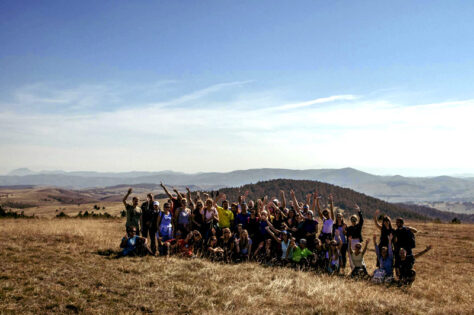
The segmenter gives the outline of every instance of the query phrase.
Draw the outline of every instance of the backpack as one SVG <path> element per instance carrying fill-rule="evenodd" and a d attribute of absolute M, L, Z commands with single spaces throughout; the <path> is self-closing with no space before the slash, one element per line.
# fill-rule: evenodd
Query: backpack
<path fill-rule="evenodd" d="M 380 268 L 381 269 L 376 269 L 372 278 L 372 282 L 375 283 L 382 283 L 384 282 L 385 274 L 386 274 L 385 270 Z"/>
<path fill-rule="evenodd" d="M 415 234 L 412 231 L 407 228 L 407 229 L 409 233 L 408 243 L 411 249 L 415 248 L 416 246 Z"/>

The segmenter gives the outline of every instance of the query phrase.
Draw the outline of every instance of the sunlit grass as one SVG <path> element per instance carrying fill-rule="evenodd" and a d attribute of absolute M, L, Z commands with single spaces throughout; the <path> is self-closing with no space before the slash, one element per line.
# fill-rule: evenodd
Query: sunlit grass
<path fill-rule="evenodd" d="M 418 279 L 412 287 L 403 289 L 350 280 L 346 277 L 333 277 L 283 268 L 268 268 L 252 263 L 225 265 L 198 259 L 190 259 L 153 257 L 114 259 L 98 254 L 109 249 L 117 250 L 120 240 L 124 233 L 124 220 L 96 220 L 56 219 L 16 220 L 0 220 L 0 244 L 1 270 L 0 312 L 23 313 L 77 312 L 94 313 L 210 313 L 221 314 L 231 312 L 244 314 L 331 313 L 391 313 L 395 314 L 426 313 L 446 314 L 461 313 L 474 313 L 472 302 L 474 267 L 474 225 L 427 224 L 413 223 L 420 231 L 417 236 L 417 251 L 422 250 L 428 243 L 433 244 L 434 249 L 416 261 Z M 374 253 L 371 249 L 366 256 L 369 271 L 373 271 L 375 260 Z M 369 238 L 374 230 L 369 221 L 364 229 L 364 237 Z"/>

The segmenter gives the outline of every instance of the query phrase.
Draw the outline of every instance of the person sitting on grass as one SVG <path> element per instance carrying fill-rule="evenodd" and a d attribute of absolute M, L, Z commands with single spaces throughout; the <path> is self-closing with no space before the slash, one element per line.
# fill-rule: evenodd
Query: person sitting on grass
<path fill-rule="evenodd" d="M 219 246 L 223 249 L 224 253 L 224 260 L 227 262 L 231 262 L 234 258 L 235 244 L 235 240 L 231 233 L 230 229 L 229 228 L 225 228 L 224 230 L 223 228 L 223 235 L 220 239 L 220 241 Z"/>
<path fill-rule="evenodd" d="M 218 245 L 218 241 L 216 237 L 217 236 L 211 236 L 208 243 L 206 250 L 206 257 L 207 257 L 212 261 L 219 261 L 223 260 L 224 250 Z"/>
<path fill-rule="evenodd" d="M 276 230 L 277 231 L 274 227 L 270 225 L 267 229 L 267 230 L 269 234 L 281 247 L 281 255 L 279 261 L 280 265 L 286 265 L 289 261 L 288 262 L 287 252 L 290 245 L 290 239 L 291 235 L 285 230 L 281 231 L 280 233 L 280 237 L 277 237 L 271 230 L 272 228 Z"/>
<path fill-rule="evenodd" d="M 198 242 L 201 238 L 201 234 L 197 231 L 192 231 L 187 235 L 185 239 L 179 238 L 176 243 L 176 251 L 178 255 L 185 257 L 193 257 L 194 255 L 194 249 L 195 241 Z M 179 230 L 177 233 L 177 239 L 178 237 L 178 233 L 180 237 L 181 236 L 181 232 Z"/>
<path fill-rule="evenodd" d="M 339 274 L 340 270 L 341 262 L 342 258 L 341 257 L 341 252 L 342 242 L 339 234 L 339 230 L 335 230 L 335 239 L 334 239 L 330 241 L 330 246 L 328 252 L 328 266 L 327 270 L 330 275 L 337 274 Z"/>
<path fill-rule="evenodd" d="M 189 241 L 192 243 L 193 247 L 193 257 L 202 257 L 203 255 L 204 245 L 204 241 L 201 234 L 198 230 L 194 230 L 191 232 L 193 236 L 191 240 Z"/>
<path fill-rule="evenodd" d="M 415 258 L 417 258 L 423 255 L 429 251 L 433 246 L 429 245 L 422 251 L 414 255 L 407 255 L 407 251 L 403 248 L 400 249 L 398 262 L 396 262 L 395 268 L 398 279 L 399 286 L 404 285 L 411 285 L 415 280 L 416 276 L 416 272 L 414 269 Z"/>
<path fill-rule="evenodd" d="M 136 234 L 137 230 L 135 226 L 128 226 L 127 229 L 127 234 L 123 238 L 119 247 L 123 249 L 117 257 L 130 256 L 143 256 L 148 254 L 153 255 L 152 251 L 149 248 L 147 244 L 147 238 L 141 237 Z"/>
<path fill-rule="evenodd" d="M 292 248 L 291 253 L 292 254 L 291 258 L 293 263 L 296 268 L 301 269 L 305 269 L 309 267 L 309 263 L 313 255 L 313 254 L 306 246 L 308 241 L 304 238 L 300 240 L 299 245 L 296 245 L 296 243 L 293 237 L 290 244 L 291 250 Z"/>
<path fill-rule="evenodd" d="M 376 269 L 372 278 L 372 281 L 376 283 L 391 283 L 393 279 L 393 257 L 392 244 L 393 234 L 388 235 L 388 248 L 386 247 L 379 248 L 376 242 L 376 236 L 374 233 L 373 237 L 374 245 L 376 254 L 379 261 L 379 269 Z"/>
<path fill-rule="evenodd" d="M 368 275 L 364 259 L 365 252 L 366 253 L 369 242 L 369 240 L 367 240 L 364 246 L 364 248 L 362 251 L 362 247 L 361 243 L 356 243 L 354 251 L 350 246 L 348 247 L 349 253 L 349 257 L 350 265 L 352 269 L 351 274 L 350 274 L 352 278 L 359 277 L 364 277 Z M 350 244 L 351 240 L 351 237 L 349 237 L 348 241 Z"/>
<path fill-rule="evenodd" d="M 314 253 L 313 258 L 311 262 L 311 266 L 317 271 L 321 271 L 326 270 L 327 264 L 326 254 L 327 252 L 324 247 L 321 241 L 318 237 L 315 237 L 314 244 L 314 248 L 312 249 L 313 255 Z"/>
<path fill-rule="evenodd" d="M 239 261 L 248 261 L 250 257 L 251 253 L 252 241 L 249 237 L 248 232 L 246 229 L 242 230 L 239 236 L 238 240 L 236 240 L 236 250 L 237 256 Z"/>

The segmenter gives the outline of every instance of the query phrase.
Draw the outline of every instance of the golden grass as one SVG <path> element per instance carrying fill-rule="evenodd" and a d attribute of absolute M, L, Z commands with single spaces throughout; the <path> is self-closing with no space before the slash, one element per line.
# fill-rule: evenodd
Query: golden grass
<path fill-rule="evenodd" d="M 425 224 L 411 223 L 419 229 L 416 252 L 421 250 L 429 243 L 433 244 L 434 250 L 417 260 L 416 266 L 418 277 L 413 287 L 403 289 L 372 284 L 362 281 L 353 281 L 344 277 L 332 277 L 306 272 L 299 272 L 284 268 L 268 268 L 252 263 L 225 265 L 198 259 L 190 259 L 153 257 L 112 259 L 98 253 L 110 249 L 117 250 L 120 240 L 124 233 L 124 220 L 37 219 L 33 220 L 0 220 L 0 250 L 1 264 L 0 313 L 38 313 L 78 312 L 91 314 L 112 313 L 188 313 L 220 314 L 227 313 L 256 314 L 321 313 L 464 314 L 474 314 L 472 301 L 474 268 L 474 225 Z M 374 253 L 372 249 L 366 256 L 369 272 L 374 269 Z M 373 232 L 373 224 L 368 221 L 363 233 L 367 239 Z"/>

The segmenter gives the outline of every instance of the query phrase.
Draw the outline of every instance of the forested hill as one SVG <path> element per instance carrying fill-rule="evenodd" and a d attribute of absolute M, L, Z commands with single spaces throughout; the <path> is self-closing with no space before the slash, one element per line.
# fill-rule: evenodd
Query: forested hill
<path fill-rule="evenodd" d="M 288 204 L 291 199 L 289 191 L 293 188 L 298 201 L 305 201 L 307 193 L 313 193 L 316 189 L 322 198 L 321 203 L 322 206 L 326 205 L 329 194 L 333 194 L 335 206 L 343 210 L 347 214 L 351 214 L 355 213 L 354 206 L 355 202 L 359 205 L 367 219 L 374 217 L 376 208 L 393 218 L 402 217 L 406 219 L 425 220 L 431 220 L 435 219 L 446 220 L 450 220 L 449 218 L 457 216 L 458 214 L 440 211 L 434 209 L 429 213 L 419 213 L 402 205 L 397 205 L 354 191 L 354 190 L 316 181 L 302 180 L 276 179 L 277 180 L 264 181 L 253 184 L 248 184 L 240 187 L 232 188 L 223 188 L 218 191 L 226 194 L 228 199 L 232 201 L 236 201 L 239 195 L 244 194 L 248 189 L 249 193 L 249 198 L 255 200 L 266 195 L 270 198 L 276 198 L 280 199 L 280 190 L 284 190 Z"/>

